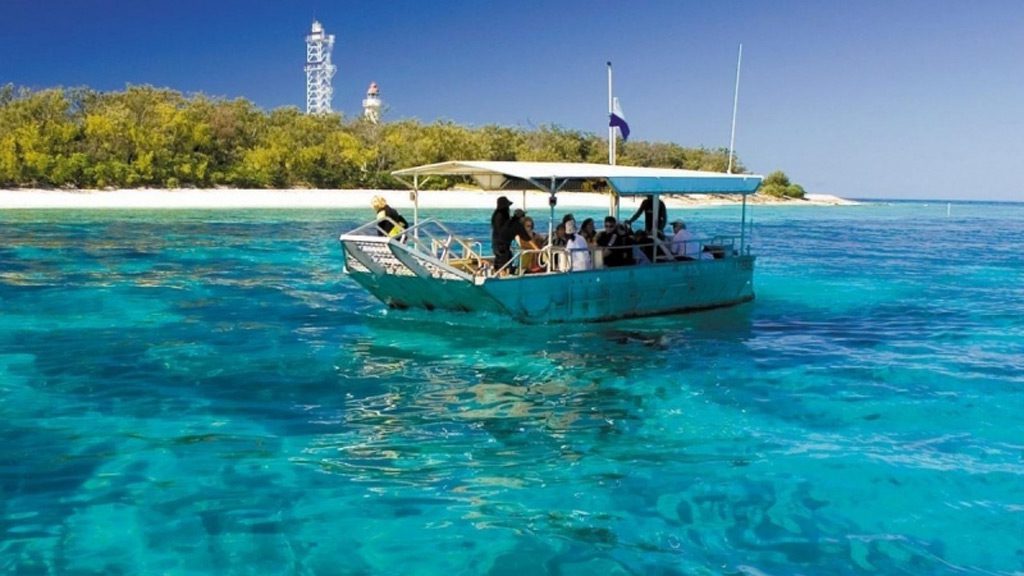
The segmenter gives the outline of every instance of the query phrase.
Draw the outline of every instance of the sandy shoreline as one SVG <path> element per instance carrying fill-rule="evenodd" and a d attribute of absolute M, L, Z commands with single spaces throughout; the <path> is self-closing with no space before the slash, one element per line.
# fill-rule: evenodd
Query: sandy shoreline
<path fill-rule="evenodd" d="M 366 208 L 374 195 L 383 195 L 394 208 L 411 208 L 413 204 L 408 190 L 330 190 L 316 189 L 294 190 L 216 189 L 179 189 L 59 190 L 20 189 L 16 190 L 0 190 L 0 210 L 7 209 L 236 209 L 259 208 L 283 209 L 338 208 Z M 419 204 L 421 208 L 493 208 L 497 197 L 503 193 L 459 190 L 460 191 L 421 191 Z M 748 201 L 761 205 L 810 206 L 852 205 L 857 203 L 829 195 L 810 195 L 804 200 L 778 200 L 755 195 Z M 609 196 L 593 193 L 562 193 L 558 198 L 560 207 L 604 208 L 609 205 Z M 737 204 L 739 197 L 705 196 L 664 198 L 668 207 L 698 207 Z M 508 196 L 517 208 L 525 205 L 528 210 L 547 206 L 547 193 L 535 191 L 505 191 L 504 195 Z M 634 209 L 639 202 L 624 198 L 620 206 Z"/>

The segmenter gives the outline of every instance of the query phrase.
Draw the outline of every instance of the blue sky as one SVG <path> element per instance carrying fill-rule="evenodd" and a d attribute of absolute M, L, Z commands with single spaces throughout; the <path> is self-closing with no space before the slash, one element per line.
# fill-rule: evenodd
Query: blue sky
<path fill-rule="evenodd" d="M 1024 4 L 1018 0 L 793 1 L 789 2 L 722 1 L 484 0 L 413 1 L 67 0 L 0 0 L 0 82 L 37 88 L 87 85 L 100 90 L 121 90 L 128 82 L 250 100 L 265 108 L 305 105 L 304 37 L 315 18 L 337 37 L 334 109 L 356 115 L 369 81 L 379 82 L 389 118 L 445 119 L 468 125 L 498 124 L 531 127 L 547 123 L 606 135 L 607 111 L 606 60 L 614 61 L 615 87 L 635 139 L 714 147 L 728 147 L 737 47 L 744 44 L 737 150 L 748 169 L 762 174 L 781 168 L 810 192 L 859 197 L 1024 200 L 1024 188 L 1015 177 L 1024 149 Z"/>

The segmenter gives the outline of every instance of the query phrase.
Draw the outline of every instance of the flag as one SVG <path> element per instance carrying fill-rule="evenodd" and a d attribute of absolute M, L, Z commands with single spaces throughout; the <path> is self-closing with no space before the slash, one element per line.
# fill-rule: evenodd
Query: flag
<path fill-rule="evenodd" d="M 627 141 L 630 133 L 630 129 L 625 119 L 619 103 L 619 100 L 616 96 L 613 100 L 613 111 L 610 115 L 610 122 L 609 126 L 615 128 L 617 133 L 622 139 L 623 141 Z"/>

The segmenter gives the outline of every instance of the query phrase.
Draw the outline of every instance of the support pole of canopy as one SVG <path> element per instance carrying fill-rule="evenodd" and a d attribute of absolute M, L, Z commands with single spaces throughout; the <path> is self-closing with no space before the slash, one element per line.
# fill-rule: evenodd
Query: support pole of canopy
<path fill-rule="evenodd" d="M 741 225 L 740 250 L 740 254 L 746 254 L 745 245 L 745 240 L 746 220 L 746 216 L 747 194 L 743 193 L 742 198 Z"/>
<path fill-rule="evenodd" d="M 414 175 L 413 182 L 413 189 L 411 193 L 414 204 L 414 226 L 418 225 L 418 206 L 419 184 L 418 175 Z M 417 240 L 419 239 L 419 229 L 416 227 L 414 235 Z"/>
<path fill-rule="evenodd" d="M 555 177 L 551 177 L 551 182 L 549 190 L 549 220 L 547 248 L 547 272 L 551 273 L 554 269 L 553 254 L 554 229 L 555 207 L 557 202 L 556 195 L 556 181 Z"/>
<path fill-rule="evenodd" d="M 653 253 L 652 251 L 653 257 L 652 263 L 657 263 L 661 242 L 660 233 L 663 231 L 658 227 L 660 214 L 660 195 L 656 193 L 651 195 L 652 199 L 652 228 L 650 231 L 652 244 L 654 248 Z"/>

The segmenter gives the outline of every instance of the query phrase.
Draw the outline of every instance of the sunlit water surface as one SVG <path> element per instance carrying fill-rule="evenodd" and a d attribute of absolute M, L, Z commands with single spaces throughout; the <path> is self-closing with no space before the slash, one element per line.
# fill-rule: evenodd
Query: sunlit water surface
<path fill-rule="evenodd" d="M 337 234 L 366 220 L 370 211 L 7 211 L 0 219 L 0 572 L 19 574 L 165 573 L 342 574 L 1018 574 L 1024 571 L 1024 260 L 1020 255 L 1024 204 L 874 203 L 836 208 L 753 208 L 757 300 L 739 307 L 697 314 L 596 324 L 524 326 L 497 318 L 387 311 L 343 275 Z M 738 208 L 677 211 L 699 232 L 734 231 Z M 486 211 L 446 211 L 439 215 L 479 238 L 488 236 Z"/>

